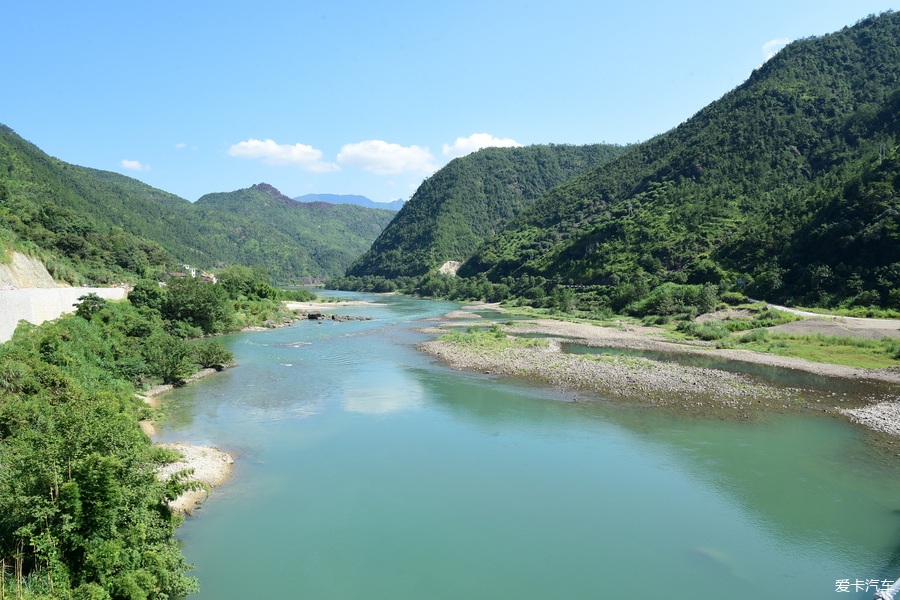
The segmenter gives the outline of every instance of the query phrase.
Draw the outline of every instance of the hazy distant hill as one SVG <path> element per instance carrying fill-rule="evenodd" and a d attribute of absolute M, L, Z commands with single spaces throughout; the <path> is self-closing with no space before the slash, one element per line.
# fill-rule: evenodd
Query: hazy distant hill
<path fill-rule="evenodd" d="M 305 195 L 293 198 L 295 201 L 308 203 L 317 202 L 323 202 L 333 204 L 351 204 L 371 208 L 398 211 L 402 208 L 404 201 L 400 199 L 390 202 L 379 202 L 373 201 L 364 196 L 358 195 L 313 194 L 307 194 Z"/>
<path fill-rule="evenodd" d="M 352 206 L 305 205 L 286 199 L 289 204 L 299 207 L 284 219 L 276 208 L 267 211 L 252 202 L 243 207 L 227 201 L 214 202 L 210 198 L 196 204 L 123 175 L 69 164 L 51 157 L 7 127 L 0 125 L 0 250 L 17 249 L 39 255 L 56 277 L 74 283 L 109 283 L 162 272 L 184 262 L 207 269 L 234 263 L 264 266 L 281 281 L 328 277 L 340 273 L 373 241 L 395 213 Z M 257 191 L 265 198 L 273 197 L 263 191 Z"/>
<path fill-rule="evenodd" d="M 828 305 L 838 302 L 900 305 L 900 159 L 898 149 L 900 98 L 900 14 L 888 12 L 831 35 L 794 42 L 752 74 L 746 82 L 680 126 L 555 189 L 533 205 L 516 222 L 489 242 L 459 271 L 461 275 L 484 274 L 496 282 L 507 276 L 533 275 L 564 282 L 601 286 L 615 306 L 634 300 L 661 283 L 713 283 L 724 289 L 736 287 L 767 298 Z"/>
<path fill-rule="evenodd" d="M 598 144 L 585 146 L 551 145 L 510 148 L 487 148 L 452 161 L 424 182 L 368 251 L 347 271 L 350 276 L 375 275 L 385 277 L 420 275 L 439 267 L 447 260 L 466 260 L 482 242 L 491 238 L 527 206 L 556 185 L 586 170 L 621 154 L 625 149 L 620 146 Z"/>

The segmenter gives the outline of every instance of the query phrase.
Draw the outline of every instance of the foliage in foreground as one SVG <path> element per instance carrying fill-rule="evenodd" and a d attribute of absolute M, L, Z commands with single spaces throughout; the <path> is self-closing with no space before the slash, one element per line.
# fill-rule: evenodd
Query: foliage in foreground
<path fill-rule="evenodd" d="M 161 376 L 178 366 L 159 364 L 164 355 L 193 369 L 190 347 L 165 331 L 160 315 L 151 309 L 139 309 L 126 302 L 106 302 L 89 299 L 78 312 L 40 326 L 20 325 L 11 341 L 0 347 L 0 565 L 8 597 L 18 597 L 17 586 L 25 598 L 71 598 L 156 599 L 182 596 L 196 589 L 197 581 L 185 575 L 188 567 L 172 535 L 181 520 L 171 515 L 164 502 L 171 494 L 166 483 L 157 481 L 154 471 L 160 460 L 137 424 L 145 406 L 134 396 L 136 383 Z"/>
<path fill-rule="evenodd" d="M 200 367 L 220 369 L 232 363 L 234 358 L 221 341 L 186 339 L 230 331 L 243 322 L 282 313 L 281 300 L 313 300 L 316 296 L 305 290 L 277 290 L 263 270 L 234 266 L 224 272 L 222 285 L 191 278 L 172 279 L 163 287 L 155 279 L 138 280 L 127 301 L 111 302 L 92 294 L 83 297 L 74 314 L 37 326 L 22 322 L 9 342 L 0 346 L 0 597 L 154 600 L 183 596 L 197 589 L 197 581 L 185 575 L 188 567 L 172 535 L 181 520 L 171 514 L 165 504 L 188 485 L 180 474 L 165 482 L 156 481 L 155 467 L 171 458 L 152 446 L 137 424 L 148 409 L 134 396 L 136 390 L 160 382 L 177 384 Z"/>

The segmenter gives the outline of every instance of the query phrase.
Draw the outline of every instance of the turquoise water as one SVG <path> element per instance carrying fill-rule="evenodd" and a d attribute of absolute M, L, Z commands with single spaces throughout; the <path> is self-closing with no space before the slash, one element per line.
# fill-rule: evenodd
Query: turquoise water
<path fill-rule="evenodd" d="M 731 599 L 798 598 L 871 598 L 873 592 L 836 593 L 836 580 L 895 579 L 900 573 L 900 460 L 867 447 L 864 432 L 828 417 L 773 416 L 764 422 L 745 423 L 672 417 L 644 408 L 604 402 L 570 404 L 568 395 L 514 381 L 452 371 L 415 350 L 417 319 L 443 314 L 457 305 L 393 297 L 365 296 L 388 306 L 335 308 L 335 312 L 373 316 L 370 322 L 301 323 L 292 327 L 225 338 L 241 365 L 166 396 L 171 415 L 159 438 L 216 444 L 236 454 L 235 476 L 179 530 L 185 553 L 201 582 L 200 598 L 685 598 L 719 596 Z"/>

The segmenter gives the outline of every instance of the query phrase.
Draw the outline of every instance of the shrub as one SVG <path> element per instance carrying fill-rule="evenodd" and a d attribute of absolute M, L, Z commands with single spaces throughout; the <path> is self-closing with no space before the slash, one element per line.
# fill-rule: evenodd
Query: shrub
<path fill-rule="evenodd" d="M 739 343 L 753 343 L 757 342 L 764 343 L 769 341 L 770 337 L 769 332 L 765 329 L 755 329 L 738 338 Z"/>
<path fill-rule="evenodd" d="M 166 384 L 176 384 L 182 382 L 193 371 L 193 353 L 185 342 L 167 333 L 158 331 L 149 337 L 144 345 L 144 357 L 151 370 L 151 374 L 161 378 Z"/>
<path fill-rule="evenodd" d="M 715 286 L 709 285 L 686 285 L 667 282 L 655 288 L 644 298 L 629 305 L 627 310 L 636 316 L 657 315 L 674 315 L 680 313 L 702 313 L 709 312 L 715 308 L 718 299 Z"/>
<path fill-rule="evenodd" d="M 678 324 L 677 330 L 689 336 L 708 341 L 718 340 L 726 337 L 730 334 L 725 326 L 719 322 L 713 322 L 700 324 L 695 322 L 683 322 Z"/>
<path fill-rule="evenodd" d="M 737 306 L 745 303 L 749 300 L 747 296 L 739 292 L 725 292 L 720 296 L 720 300 L 725 303 L 731 306 Z"/>
<path fill-rule="evenodd" d="M 233 362 L 233 355 L 219 340 L 213 340 L 193 345 L 194 358 L 195 362 L 205 368 L 214 368 L 219 371 Z"/>

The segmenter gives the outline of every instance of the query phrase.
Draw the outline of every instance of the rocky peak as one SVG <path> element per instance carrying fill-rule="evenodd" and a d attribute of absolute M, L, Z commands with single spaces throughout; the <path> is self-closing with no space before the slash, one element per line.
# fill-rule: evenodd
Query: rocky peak
<path fill-rule="evenodd" d="M 264 192 L 280 203 L 288 205 L 293 205 L 297 202 L 282 193 L 275 187 L 265 182 L 262 182 L 257 184 L 252 185 L 250 189 Z"/>

